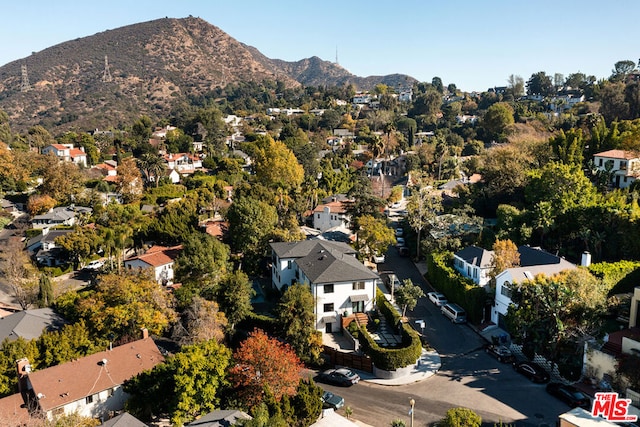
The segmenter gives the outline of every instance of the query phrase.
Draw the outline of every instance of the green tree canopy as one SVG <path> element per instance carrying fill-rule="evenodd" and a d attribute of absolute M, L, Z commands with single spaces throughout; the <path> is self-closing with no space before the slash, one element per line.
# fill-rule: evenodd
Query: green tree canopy
<path fill-rule="evenodd" d="M 394 231 L 387 224 L 385 219 L 379 218 L 375 218 L 370 215 L 364 215 L 359 218 L 359 229 L 357 232 L 357 241 L 356 243 L 359 248 L 361 253 L 367 255 L 370 259 L 374 256 L 386 253 L 388 247 L 396 242 Z"/>
<path fill-rule="evenodd" d="M 200 232 L 191 232 L 184 240 L 182 244 L 183 248 L 176 260 L 175 273 L 176 280 L 182 283 L 217 283 L 222 276 L 227 272 L 229 260 L 229 247 L 216 238 L 208 234 Z"/>
<path fill-rule="evenodd" d="M 402 285 L 395 291 L 395 295 L 396 301 L 402 308 L 402 316 L 406 316 L 405 315 L 407 309 L 412 310 L 416 307 L 419 298 L 424 297 L 424 293 L 420 286 L 414 284 L 411 279 L 404 279 Z"/>
<path fill-rule="evenodd" d="M 171 414 L 172 425 L 181 425 L 220 407 L 221 390 L 227 385 L 226 371 L 230 364 L 231 353 L 228 348 L 214 340 L 210 340 L 198 344 L 182 347 L 181 351 L 150 371 L 145 372 L 124 383 L 124 390 L 131 395 L 125 406 L 126 410 L 142 420 L 149 421 L 152 415 L 163 414 Z"/>
<path fill-rule="evenodd" d="M 482 418 L 471 409 L 460 407 L 448 409 L 444 419 L 438 424 L 443 427 L 480 427 L 482 424 Z"/>
<path fill-rule="evenodd" d="M 287 289 L 279 302 L 277 310 L 279 322 L 283 330 L 286 341 L 291 344 L 296 353 L 302 360 L 313 363 L 318 363 L 322 349 L 322 339 L 320 334 L 316 329 L 316 317 L 314 311 L 315 305 L 313 296 L 308 287 L 298 283 L 296 283 Z"/>

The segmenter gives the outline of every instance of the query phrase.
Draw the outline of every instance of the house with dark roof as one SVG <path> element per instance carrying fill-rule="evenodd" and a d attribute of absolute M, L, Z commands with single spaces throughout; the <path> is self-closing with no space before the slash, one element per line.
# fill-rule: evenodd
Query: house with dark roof
<path fill-rule="evenodd" d="M 490 279 L 488 275 L 490 269 L 493 256 L 493 251 L 488 250 L 475 246 L 469 246 L 455 253 L 453 263 L 456 270 L 465 277 L 470 279 L 479 286 L 486 286 Z"/>
<path fill-rule="evenodd" d="M 48 227 L 63 226 L 72 226 L 83 216 L 90 216 L 92 212 L 91 208 L 79 206 L 67 206 L 63 207 L 57 207 L 44 214 L 34 216 L 31 221 L 33 229 L 40 229 Z"/>
<path fill-rule="evenodd" d="M 251 416 L 244 412 L 239 410 L 215 410 L 185 425 L 188 427 L 228 427 L 238 425 L 238 422 L 242 420 L 252 420 Z"/>
<path fill-rule="evenodd" d="M 128 258 L 124 262 L 125 267 L 130 270 L 150 270 L 156 281 L 164 286 L 168 285 L 173 283 L 174 273 L 173 268 L 175 261 L 182 250 L 182 245 L 169 247 L 154 245 L 145 252 L 144 254 Z"/>
<path fill-rule="evenodd" d="M 19 338 L 30 340 L 38 338 L 45 331 L 52 331 L 61 329 L 67 322 L 51 308 L 42 308 L 40 309 L 27 310 L 16 312 L 0 318 L 0 343 L 7 339 L 13 341 Z"/>
<path fill-rule="evenodd" d="M 58 266 L 69 261 L 63 257 L 63 249 L 56 244 L 55 240 L 59 237 L 74 231 L 69 229 L 61 230 L 51 230 L 48 228 L 43 228 L 42 233 L 29 239 L 26 244 L 26 248 L 39 265 L 50 266 Z"/>
<path fill-rule="evenodd" d="M 375 299 L 376 283 L 380 276 L 362 264 L 356 257 L 357 252 L 345 243 L 314 239 L 297 242 L 279 242 L 271 243 L 272 253 L 272 282 L 274 287 L 280 290 L 296 282 L 308 286 L 314 296 L 316 321 L 316 329 L 330 333 L 340 330 L 341 316 L 348 316 L 356 312 L 365 312 L 372 309 Z"/>
<path fill-rule="evenodd" d="M 146 427 L 148 426 L 127 412 L 125 412 L 104 422 L 99 426 L 104 427 Z"/>
<path fill-rule="evenodd" d="M 54 420 L 57 416 L 75 413 L 86 417 L 107 419 L 110 413 L 122 410 L 128 397 L 122 386 L 125 381 L 145 371 L 153 368 L 164 361 L 164 357 L 152 339 L 148 337 L 147 331 L 143 329 L 143 338 L 139 340 L 68 362 L 40 370 L 33 370 L 27 359 L 20 359 L 16 363 L 19 391 L 31 413 L 44 415 L 48 420 Z"/>

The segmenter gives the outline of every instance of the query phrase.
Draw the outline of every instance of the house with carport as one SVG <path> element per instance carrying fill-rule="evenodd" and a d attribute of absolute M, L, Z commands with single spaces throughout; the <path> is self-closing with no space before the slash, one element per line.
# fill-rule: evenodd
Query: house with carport
<path fill-rule="evenodd" d="M 272 253 L 272 283 L 275 288 L 282 291 L 297 282 L 309 287 L 315 302 L 316 329 L 328 333 L 340 331 L 343 317 L 372 310 L 374 305 L 376 288 L 379 275 L 367 267 L 357 259 L 355 250 L 345 243 L 315 239 L 296 242 L 279 242 L 271 243 Z"/>

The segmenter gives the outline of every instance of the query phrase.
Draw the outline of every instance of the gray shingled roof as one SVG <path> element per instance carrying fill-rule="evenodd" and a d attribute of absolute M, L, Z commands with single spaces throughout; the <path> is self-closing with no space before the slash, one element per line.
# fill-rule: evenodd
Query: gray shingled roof
<path fill-rule="evenodd" d="M 312 241 L 315 245 L 307 256 L 297 259 L 296 262 L 299 268 L 311 282 L 315 284 L 369 280 L 379 278 L 378 274 L 367 268 L 354 256 L 350 254 L 353 250 L 348 253 L 346 253 L 337 248 L 328 246 L 321 244 L 328 242 L 316 241 Z"/>
<path fill-rule="evenodd" d="M 482 268 L 486 268 L 490 267 L 493 254 L 493 251 L 486 250 L 482 248 L 475 246 L 469 246 L 455 253 L 456 256 L 462 259 L 467 263 Z"/>
<path fill-rule="evenodd" d="M 54 330 L 59 329 L 66 323 L 64 319 L 56 313 L 50 308 L 37 309 L 22 311 L 0 318 L 0 343 L 6 338 L 14 340 L 20 337 L 29 340 L 40 337 L 44 330 Z"/>
<path fill-rule="evenodd" d="M 337 250 L 343 253 L 354 255 L 358 253 L 346 243 L 316 239 L 296 242 L 275 242 L 270 244 L 273 250 L 280 259 L 293 258 L 301 258 L 308 255 L 320 245 L 321 249 L 330 250 Z"/>
<path fill-rule="evenodd" d="M 102 427 L 146 427 L 147 425 L 133 416 L 126 412 L 125 412 L 101 424 Z"/>
<path fill-rule="evenodd" d="M 236 425 L 238 420 L 250 420 L 253 418 L 241 410 L 215 410 L 205 415 L 198 419 L 187 424 L 190 427 L 196 426 L 209 427 L 224 427 Z"/>

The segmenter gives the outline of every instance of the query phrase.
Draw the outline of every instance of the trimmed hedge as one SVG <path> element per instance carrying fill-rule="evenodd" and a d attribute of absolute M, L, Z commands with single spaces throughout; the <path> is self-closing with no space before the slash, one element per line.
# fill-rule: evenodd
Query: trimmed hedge
<path fill-rule="evenodd" d="M 636 261 L 622 260 L 614 263 L 604 262 L 591 264 L 588 268 L 590 273 L 602 280 L 608 292 L 608 297 L 616 294 L 632 292 L 640 281 L 640 262 Z"/>
<path fill-rule="evenodd" d="M 427 255 L 427 263 L 428 267 L 427 277 L 429 281 L 435 288 L 446 296 L 448 300 L 453 302 L 464 308 L 467 313 L 468 320 L 473 323 L 479 323 L 482 319 L 482 314 L 488 295 L 484 288 L 476 285 L 472 280 L 463 277 L 450 266 L 453 264 L 453 253 L 446 251 L 442 252 L 433 252 Z"/>
<path fill-rule="evenodd" d="M 372 338 L 364 327 L 360 327 L 360 333 L 358 337 L 360 344 L 365 352 L 369 356 L 376 367 L 383 370 L 392 371 L 415 363 L 422 353 L 422 346 L 420 338 L 417 332 L 406 323 L 401 323 L 400 328 L 400 332 L 402 340 L 402 348 L 390 349 L 380 347 Z M 381 291 L 377 289 L 376 299 L 378 308 L 383 314 L 390 325 L 398 325 L 401 319 L 400 315 L 397 311 L 385 297 Z"/>

